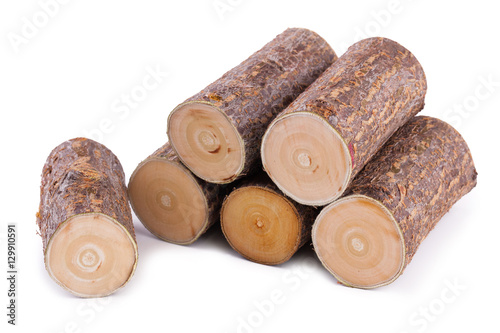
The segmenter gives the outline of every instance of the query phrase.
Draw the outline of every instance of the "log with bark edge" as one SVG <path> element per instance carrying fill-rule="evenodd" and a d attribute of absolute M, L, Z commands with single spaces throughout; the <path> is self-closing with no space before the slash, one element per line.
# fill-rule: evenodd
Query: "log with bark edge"
<path fill-rule="evenodd" d="M 109 295 L 127 283 L 135 271 L 138 255 L 134 229 L 127 194 L 122 166 L 116 156 L 107 148 L 101 144 L 90 139 L 76 138 L 65 142 L 56 147 L 49 155 L 43 169 L 41 186 L 40 205 L 37 215 L 37 222 L 43 242 L 45 265 L 50 276 L 65 289 L 80 297 L 95 297 Z"/>
<path fill-rule="evenodd" d="M 414 118 L 396 132 L 358 175 L 347 190 L 344 197 L 324 208 L 317 218 L 313 228 L 312 237 L 315 251 L 325 267 L 341 282 L 349 286 L 363 288 L 372 288 L 388 284 L 400 276 L 413 257 L 419 245 L 445 213 L 463 196 L 475 187 L 477 175 L 468 146 L 459 133 L 448 124 L 438 119 L 423 116 Z"/>
<path fill-rule="evenodd" d="M 256 163 L 260 160 L 260 141 L 269 122 L 314 81 L 337 58 L 334 52 L 326 42 L 314 32 L 305 29 L 293 28 L 286 30 L 247 59 L 201 91 L 178 106 L 169 114 L 167 134 L 172 145 L 182 162 L 197 176 L 207 181 L 215 183 L 229 183 L 255 170 Z"/>
<path fill-rule="evenodd" d="M 395 131 L 423 108 L 426 89 L 426 79 L 422 68 L 417 60 L 409 51 L 399 44 L 386 38 L 368 38 L 353 45 L 301 95 L 271 123 L 262 141 L 262 162 L 265 169 L 273 180 L 285 194 L 300 203 L 319 206 L 327 204 L 340 196 L 354 177 Z"/>
<path fill-rule="evenodd" d="M 129 182 L 129 193 L 131 205 L 139 219 L 148 230 L 162 240 L 177 244 L 191 244 L 196 240 L 213 224 L 219 220 L 219 211 L 226 192 L 224 186 L 203 181 L 192 174 L 180 161 L 168 142 L 140 163 L 132 175 Z"/>
<path fill-rule="evenodd" d="M 279 264 L 289 260 L 296 251 L 309 240 L 312 225 L 317 214 L 317 210 L 313 207 L 301 205 L 287 198 L 268 177 L 265 173 L 261 173 L 244 180 L 224 201 L 221 213 L 221 224 L 222 230 L 231 247 L 244 257 L 255 262 L 271 265 Z"/>

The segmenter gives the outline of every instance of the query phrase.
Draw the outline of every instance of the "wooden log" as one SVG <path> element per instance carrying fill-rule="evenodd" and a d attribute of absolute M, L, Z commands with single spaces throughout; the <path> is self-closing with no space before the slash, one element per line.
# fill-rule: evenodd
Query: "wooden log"
<path fill-rule="evenodd" d="M 477 174 L 468 146 L 458 132 L 445 122 L 434 118 L 421 116 L 414 118 L 396 132 L 358 175 L 347 190 L 343 198 L 325 207 L 317 218 L 313 228 L 312 237 L 315 250 L 324 266 L 342 283 L 349 286 L 363 288 L 372 288 L 388 284 L 400 276 L 413 257 L 419 245 L 445 213 L 463 196 L 475 187 Z"/>
<path fill-rule="evenodd" d="M 116 156 L 107 148 L 101 144 L 89 139 L 77 138 L 65 142 L 56 147 L 49 155 L 43 169 L 42 176 L 39 212 L 37 214 L 37 222 L 42 239 L 46 269 L 51 277 L 65 289 L 80 297 L 93 297 L 109 295 L 127 283 L 135 271 L 138 255 L 134 229 L 127 194 L 122 166 Z"/>
<path fill-rule="evenodd" d="M 333 201 L 341 195 L 354 177 L 395 131 L 423 108 L 426 89 L 426 79 L 422 68 L 415 57 L 406 49 L 394 41 L 384 38 L 371 38 L 360 41 L 352 46 L 301 95 L 271 123 L 262 141 L 262 163 L 271 178 L 286 195 L 303 204 L 321 206 Z"/>
<path fill-rule="evenodd" d="M 230 246 L 244 257 L 252 261 L 263 264 L 274 265 L 285 262 L 290 259 L 293 254 L 310 239 L 311 228 L 318 211 L 313 207 L 301 205 L 287 198 L 267 176 L 262 172 L 245 180 L 225 199 L 221 212 L 221 228 Z"/>
<path fill-rule="evenodd" d="M 140 163 L 131 176 L 129 183 L 129 194 L 132 207 L 138 218 L 149 231 L 162 240 L 177 244 L 191 244 L 201 236 L 210 226 L 219 221 L 219 211 L 226 192 L 224 186 L 206 182 L 196 177 L 182 164 L 168 142 Z"/>
<path fill-rule="evenodd" d="M 260 145 L 262 136 L 270 121 L 314 81 L 336 58 L 335 53 L 321 37 L 309 30 L 295 28 L 286 30 L 247 59 L 201 91 L 178 106 L 169 115 L 167 132 L 172 146 L 183 163 L 197 176 L 207 181 L 215 183 L 229 183 L 257 169 L 256 164 L 260 159 Z"/>

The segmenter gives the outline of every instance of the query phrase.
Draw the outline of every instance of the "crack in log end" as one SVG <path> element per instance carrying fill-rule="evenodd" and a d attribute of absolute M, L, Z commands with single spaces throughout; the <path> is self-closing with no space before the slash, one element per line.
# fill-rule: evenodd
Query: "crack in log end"
<path fill-rule="evenodd" d="M 214 154 L 218 153 L 220 151 L 221 147 L 220 144 L 217 148 L 211 151 L 208 151 L 209 153 Z M 228 147 L 228 151 L 229 153 L 229 149 Z"/>

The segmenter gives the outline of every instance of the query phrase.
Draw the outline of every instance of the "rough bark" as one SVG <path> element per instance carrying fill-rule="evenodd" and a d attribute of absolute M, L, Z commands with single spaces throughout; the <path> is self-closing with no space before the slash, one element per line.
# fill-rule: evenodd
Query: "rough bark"
<path fill-rule="evenodd" d="M 185 245 L 193 243 L 215 223 L 219 221 L 219 214 L 221 206 L 228 189 L 225 185 L 214 184 L 205 181 L 192 174 L 190 170 L 184 166 L 170 144 L 170 142 L 167 142 L 147 158 L 139 164 L 130 179 L 129 184 L 133 181 L 134 176 L 139 169 L 148 162 L 152 160 L 160 160 L 177 165 L 190 175 L 191 175 L 193 180 L 196 181 L 200 188 L 206 201 L 207 209 L 207 220 L 202 231 L 201 229 L 196 237 L 187 243 L 177 243 Z M 171 240 L 167 239 L 155 234 L 158 237 L 167 241 L 174 242 Z M 131 200 L 131 207 L 136 211 L 133 200 Z M 147 224 L 142 221 L 146 228 L 148 228 Z"/>
<path fill-rule="evenodd" d="M 418 61 L 409 51 L 399 44 L 386 38 L 368 38 L 354 44 L 302 94 L 281 113 L 275 118 L 278 119 L 293 112 L 309 112 L 321 116 L 341 135 L 349 150 L 352 164 L 350 180 L 354 177 L 395 131 L 423 108 L 427 86 L 424 72 Z"/>
<path fill-rule="evenodd" d="M 260 156 L 260 145 L 262 137 L 269 123 L 302 92 L 325 70 L 337 59 L 336 54 L 326 42 L 318 35 L 310 30 L 297 28 L 291 28 L 286 30 L 247 59 L 201 91 L 181 104 L 177 108 L 190 103 L 197 102 L 207 103 L 223 112 L 235 127 L 241 138 L 244 145 L 244 164 L 234 177 L 220 182 L 227 183 L 233 181 L 239 177 L 253 172 Z"/>
<path fill-rule="evenodd" d="M 311 234 L 311 229 L 315 219 L 319 211 L 314 207 L 302 205 L 286 197 L 283 193 L 272 181 L 265 172 L 261 171 L 259 173 L 241 180 L 233 189 L 233 191 L 251 187 L 262 189 L 276 194 L 277 195 L 282 197 L 289 205 L 293 206 L 298 220 L 301 227 L 300 230 L 300 234 L 297 241 L 297 246 L 294 252 L 290 253 L 288 258 L 281 262 L 271 263 L 274 264 L 279 264 L 287 260 L 299 249 L 307 242 L 310 240 Z M 222 230 L 228 240 L 226 233 L 224 231 L 224 224 L 222 220 L 222 211 L 227 201 L 225 200 L 221 212 L 221 222 Z M 239 252 L 233 245 L 229 242 L 233 249 Z M 255 261 L 254 257 L 249 259 Z M 260 262 L 263 263 L 270 264 L 266 262 Z"/>
<path fill-rule="evenodd" d="M 442 217 L 459 199 L 474 188 L 477 182 L 477 173 L 467 144 L 458 132 L 447 123 L 432 117 L 420 116 L 412 119 L 395 133 L 352 182 L 345 195 L 364 195 L 380 202 L 392 214 L 400 229 L 404 238 L 405 258 L 403 269 L 412 259 L 419 245 Z"/>
<path fill-rule="evenodd" d="M 124 173 L 118 158 L 105 146 L 92 140 L 83 138 L 76 138 L 65 142 L 56 147 L 49 155 L 42 171 L 42 176 L 39 212 L 37 214 L 37 222 L 42 239 L 44 252 L 52 236 L 59 226 L 69 218 L 76 215 L 90 213 L 99 213 L 109 216 L 124 227 L 135 242 L 135 234 L 124 178 Z"/>

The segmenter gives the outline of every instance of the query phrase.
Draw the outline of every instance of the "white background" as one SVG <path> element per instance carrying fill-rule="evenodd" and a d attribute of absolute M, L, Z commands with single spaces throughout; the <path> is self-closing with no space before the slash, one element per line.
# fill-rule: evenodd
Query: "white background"
<path fill-rule="evenodd" d="M 48 20 L 40 4 L 50 0 L 1 1 L 0 8 L 0 38 L 1 186 L 0 309 L 1 326 L 11 332 L 103 332 L 125 330 L 129 332 L 290 332 L 420 332 L 485 331 L 498 328 L 498 237 L 500 226 L 497 212 L 498 183 L 497 159 L 500 89 L 500 54 L 498 13 L 492 1 L 434 1 L 428 0 L 312 1 L 218 0 L 182 1 L 119 1 L 73 0 L 54 8 Z M 87 300 L 74 297 L 53 282 L 44 269 L 41 239 L 36 233 L 35 214 L 38 208 L 40 175 L 46 157 L 55 146 L 70 138 L 86 135 L 103 142 L 120 158 L 128 178 L 138 163 L 166 141 L 166 118 L 173 108 L 250 55 L 288 27 L 305 27 L 318 32 L 340 56 L 351 43 L 368 36 L 384 36 L 397 41 L 414 53 L 426 71 L 428 86 L 425 113 L 451 122 L 469 143 L 478 171 L 478 186 L 454 206 L 427 238 L 402 276 L 390 286 L 368 291 L 343 287 L 320 266 L 310 246 L 303 248 L 290 261 L 277 267 L 262 266 L 242 259 L 227 244 L 216 228 L 191 246 L 176 246 L 156 239 L 134 218 L 139 249 L 139 261 L 136 273 L 128 285 L 108 298 Z M 18 327 L 7 326 L 6 223 L 18 223 Z M 121 98 L 139 88 L 150 70 L 168 72 L 142 100 L 125 109 Z M 271 307 L 272 295 L 282 295 Z M 29 30 L 29 21 L 39 26 Z"/>

